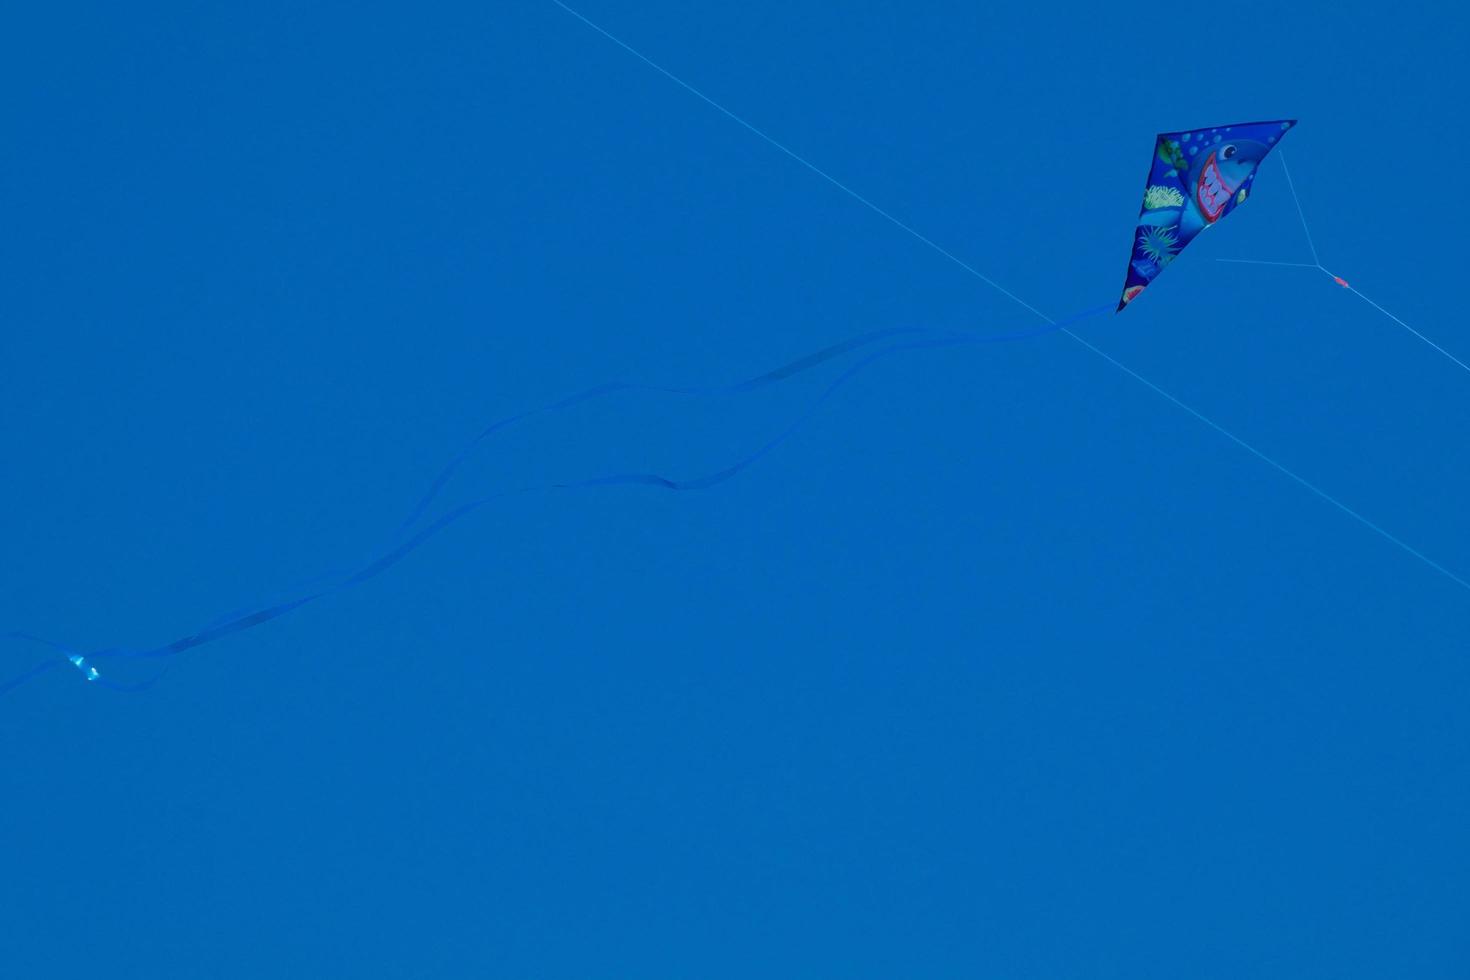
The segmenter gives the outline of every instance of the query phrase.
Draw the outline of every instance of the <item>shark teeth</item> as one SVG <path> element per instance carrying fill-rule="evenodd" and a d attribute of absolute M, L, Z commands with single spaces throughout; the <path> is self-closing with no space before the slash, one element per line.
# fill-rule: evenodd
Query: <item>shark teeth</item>
<path fill-rule="evenodd" d="M 1234 189 L 1225 181 L 1218 168 L 1213 151 L 1200 171 L 1196 188 L 1196 198 L 1206 219 L 1210 222 L 1217 220 L 1229 202 Z"/>

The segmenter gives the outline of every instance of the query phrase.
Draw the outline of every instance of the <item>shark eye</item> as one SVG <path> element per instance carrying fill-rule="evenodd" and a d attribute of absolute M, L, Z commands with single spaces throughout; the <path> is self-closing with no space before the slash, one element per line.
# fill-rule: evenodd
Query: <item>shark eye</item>
<path fill-rule="evenodd" d="M 1231 144 L 1225 146 L 1220 153 L 1221 157 L 1228 160 L 1236 155 L 1237 149 L 1235 145 Z"/>

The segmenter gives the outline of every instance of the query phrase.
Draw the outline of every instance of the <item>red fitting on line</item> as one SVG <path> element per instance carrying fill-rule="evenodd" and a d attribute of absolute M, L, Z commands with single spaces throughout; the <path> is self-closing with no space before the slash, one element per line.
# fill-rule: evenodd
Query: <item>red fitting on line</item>
<path fill-rule="evenodd" d="M 1350 288 L 1349 283 L 1340 277 L 1334 275 L 1333 278 L 1335 282 L 1339 285 L 1344 288 Z"/>

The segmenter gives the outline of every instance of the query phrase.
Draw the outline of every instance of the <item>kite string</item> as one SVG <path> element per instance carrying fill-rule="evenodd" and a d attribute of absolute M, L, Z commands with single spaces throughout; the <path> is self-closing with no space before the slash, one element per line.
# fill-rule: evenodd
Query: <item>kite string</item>
<path fill-rule="evenodd" d="M 1248 264 L 1287 267 L 1321 270 L 1321 266 L 1316 264 L 1247 259 L 1219 258 L 1215 261 L 1236 264 Z"/>
<path fill-rule="evenodd" d="M 1278 146 L 1277 151 L 1278 158 L 1281 162 L 1287 180 L 1288 186 L 1294 200 L 1314 262 L 1318 268 L 1322 268 L 1319 257 L 1298 196 L 1284 154 Z"/>
<path fill-rule="evenodd" d="M 550 0 L 554 4 L 630 54 L 827 182 L 953 263 L 1042 319 L 1052 322 L 1044 313 L 958 257 L 779 141 L 631 46 L 561 0 Z"/>
<path fill-rule="evenodd" d="M 1056 321 L 978 270 L 889 213 L 641 52 L 560 0 L 550 1 L 656 71 L 717 110 L 923 244 L 1026 309 L 1051 324 Z M 1384 538 L 1469 591 L 1470 584 L 1447 570 L 1238 436 L 1070 330 L 1064 328 L 1060 331 L 1085 348 L 1195 417 L 1271 466 L 1312 491 Z"/>
<path fill-rule="evenodd" d="M 1470 582 L 1435 561 L 1320 488 L 1257 449 L 1154 383 L 1080 337 L 1075 337 L 1078 341 L 1166 399 L 1270 466 L 1360 523 L 1464 588 L 1470 591 Z"/>
<path fill-rule="evenodd" d="M 1276 152 L 1286 175 L 1288 185 L 1314 260 L 1313 264 L 1247 259 L 1233 259 L 1221 258 L 1216 261 L 1238 264 L 1249 264 L 1314 269 L 1321 271 L 1339 285 L 1385 316 L 1394 323 L 1465 371 L 1470 374 L 1470 365 L 1368 297 L 1342 277 L 1338 276 L 1321 264 L 1304 212 L 1299 196 L 1294 186 L 1284 153 L 1278 148 Z"/>
<path fill-rule="evenodd" d="M 1387 317 L 1393 322 L 1436 351 L 1465 371 L 1470 374 L 1470 366 L 1438 344 L 1368 297 L 1355 287 L 1346 285 L 1347 290 Z"/>

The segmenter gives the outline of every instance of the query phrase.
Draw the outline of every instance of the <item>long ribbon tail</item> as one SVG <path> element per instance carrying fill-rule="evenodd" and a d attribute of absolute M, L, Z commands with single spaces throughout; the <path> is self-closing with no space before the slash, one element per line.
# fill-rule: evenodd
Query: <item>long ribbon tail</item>
<path fill-rule="evenodd" d="M 445 465 L 393 536 L 398 539 L 420 521 L 422 516 L 475 448 L 499 432 L 536 416 L 560 412 L 580 404 L 618 392 L 633 391 L 689 396 L 706 396 L 749 392 L 778 382 L 850 352 L 895 336 L 942 333 L 935 328 L 891 328 L 865 333 L 831 345 L 756 376 L 728 385 L 671 387 L 627 382 L 604 382 L 536 408 L 506 416 L 485 427 Z M 256 606 L 240 607 L 215 617 L 197 633 L 164 647 L 147 650 L 114 649 L 92 654 L 94 659 L 99 656 L 155 657 L 172 655 L 189 647 L 178 644 L 199 645 L 240 630 L 268 621 L 258 618 L 267 612 L 272 619 L 298 607 L 305 602 L 291 599 L 258 610 Z M 338 567 L 277 592 L 296 593 L 311 589 L 307 603 L 346 585 L 364 580 L 349 568 Z M 340 579 L 336 587 L 317 588 L 332 579 Z M 435 521 L 435 531 L 444 525 Z M 465 515 L 456 511 L 454 519 Z"/>
<path fill-rule="evenodd" d="M 802 414 L 771 440 L 730 465 L 707 475 L 680 480 L 654 473 L 624 473 L 498 492 L 465 503 L 437 519 L 342 583 L 343 588 L 363 582 L 378 575 L 403 559 L 447 527 L 489 504 L 515 495 L 552 489 L 579 489 L 620 485 L 646 485 L 675 491 L 702 490 L 726 481 L 751 465 L 786 441 L 799 430 L 831 396 L 873 363 L 908 351 L 937 348 L 981 345 L 1026 339 L 1060 331 L 1079 321 L 1113 311 L 1113 304 L 1104 304 L 1047 325 L 1027 330 L 986 336 L 954 333 L 887 347 L 874 352 L 851 366 L 825 389 Z"/>
<path fill-rule="evenodd" d="M 1003 343 L 1061 331 L 1075 322 L 1112 311 L 1112 304 L 1105 304 L 1044 326 L 1005 334 L 983 335 L 926 331 L 883 331 L 842 343 L 740 384 L 769 383 L 881 338 L 927 333 L 931 336 L 880 348 L 848 367 L 786 428 L 752 452 L 720 470 L 694 478 L 674 479 L 660 474 L 630 472 L 500 491 L 463 503 L 425 525 L 337 583 L 297 597 L 211 623 L 203 629 L 152 648 L 111 647 L 87 655 L 87 661 L 167 658 L 267 623 L 315 601 L 371 580 L 399 563 L 445 529 L 490 504 L 520 494 L 558 489 L 585 489 L 623 485 L 643 485 L 678 491 L 703 490 L 727 481 L 790 439 L 835 393 L 876 362 L 910 351 Z M 66 662 L 54 658 L 1 685 L 2 694 Z M 73 648 L 29 634 L 14 633 L 6 635 L 39 643 L 63 654 L 71 654 Z M 118 690 L 142 690 L 156 682 L 160 674 L 137 685 L 125 685 L 108 679 L 101 685 Z M 583 392 L 554 406 L 590 397 Z M 673 389 L 681 393 L 698 389 Z"/>
<path fill-rule="evenodd" d="M 550 403 L 503 417 L 489 424 L 469 440 L 436 475 L 427 489 L 398 528 L 397 535 L 401 536 L 421 520 L 427 510 L 476 448 L 498 433 L 517 424 L 539 416 L 561 412 L 586 402 L 623 392 L 641 392 L 694 397 L 751 392 L 799 374 L 840 356 L 892 337 L 906 335 L 935 334 L 943 332 L 934 328 L 891 328 L 865 333 L 826 347 L 774 369 L 736 383 L 724 385 L 687 387 L 662 386 L 620 381 L 605 382 Z"/>
<path fill-rule="evenodd" d="M 131 659 L 151 659 L 172 656 L 258 626 L 275 619 L 323 597 L 341 590 L 346 583 L 340 583 L 335 586 L 253 611 L 234 619 L 205 628 L 157 647 L 139 649 L 118 647 L 104 649 L 88 655 L 88 659 L 96 660 L 124 658 Z"/>
<path fill-rule="evenodd" d="M 28 670 L 7 680 L 0 684 L 0 697 L 41 675 L 65 665 L 67 661 L 58 659 L 48 659 Z"/>

